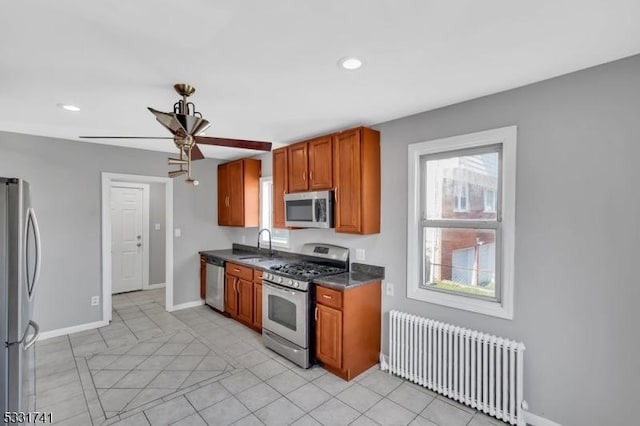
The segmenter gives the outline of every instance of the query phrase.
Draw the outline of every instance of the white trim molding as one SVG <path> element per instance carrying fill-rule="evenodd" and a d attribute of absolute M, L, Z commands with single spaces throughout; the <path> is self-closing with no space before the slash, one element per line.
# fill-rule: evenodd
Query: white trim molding
<path fill-rule="evenodd" d="M 408 145 L 408 195 L 407 248 L 407 298 L 428 302 L 511 320 L 513 316 L 514 284 L 515 213 L 515 196 L 517 126 L 511 126 L 491 130 L 417 143 Z M 421 276 L 420 269 L 422 252 L 420 248 L 420 228 L 422 211 L 420 190 L 421 166 L 421 157 L 427 155 L 493 145 L 502 144 L 502 196 L 500 201 L 502 206 L 500 273 L 500 297 L 498 302 L 494 301 L 426 289 L 420 286 Z"/>
<path fill-rule="evenodd" d="M 171 310 L 170 311 L 170 312 L 201 306 L 205 304 L 204 300 L 197 300 L 199 301 L 188 302 L 177 305 L 173 305 Z"/>
<path fill-rule="evenodd" d="M 166 283 L 159 283 L 155 284 L 150 284 L 143 290 L 152 290 L 166 287 Z"/>
<path fill-rule="evenodd" d="M 111 200 L 110 188 L 114 182 L 160 183 L 165 185 L 165 215 L 166 219 L 165 232 L 166 245 L 165 250 L 165 275 L 166 279 L 165 288 L 165 305 L 167 311 L 173 311 L 173 275 L 174 265 L 173 246 L 174 242 L 173 235 L 173 180 L 167 177 L 161 177 L 102 172 L 101 177 L 102 196 L 101 223 L 102 247 L 102 260 L 103 320 L 108 324 L 112 316 L 112 306 L 111 293 L 112 289 L 111 228 L 111 214 L 110 210 Z"/>
<path fill-rule="evenodd" d="M 537 426 L 562 426 L 561 424 L 545 418 L 534 414 L 528 411 L 523 411 L 523 416 L 525 421 L 528 425 Z"/>
<path fill-rule="evenodd" d="M 64 335 L 85 331 L 102 327 L 109 325 L 109 321 L 103 321 L 99 321 L 58 329 L 42 332 L 37 340 L 41 341 Z"/>

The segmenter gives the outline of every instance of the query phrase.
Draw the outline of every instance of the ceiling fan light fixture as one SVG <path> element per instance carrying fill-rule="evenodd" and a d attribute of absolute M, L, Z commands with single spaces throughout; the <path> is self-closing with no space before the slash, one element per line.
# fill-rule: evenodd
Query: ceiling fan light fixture
<path fill-rule="evenodd" d="M 199 185 L 199 181 L 191 178 L 187 178 L 186 181 L 187 183 L 191 183 L 193 186 L 197 186 Z"/>
<path fill-rule="evenodd" d="M 343 57 L 345 58 L 341 58 L 338 62 L 338 65 L 342 68 L 346 70 L 356 70 L 362 67 L 363 63 L 362 60 L 359 59 L 355 57 Z"/>
<path fill-rule="evenodd" d="M 74 112 L 79 112 L 81 109 L 77 106 L 70 104 L 68 104 L 58 103 L 57 106 L 62 109 L 67 111 Z"/>
<path fill-rule="evenodd" d="M 174 178 L 183 174 L 187 174 L 187 170 L 177 170 L 175 171 L 170 171 L 169 170 L 168 175 L 170 178 Z"/>
<path fill-rule="evenodd" d="M 171 165 L 186 165 L 188 164 L 188 160 L 178 159 L 173 158 L 169 158 L 168 160 L 168 164 Z"/>

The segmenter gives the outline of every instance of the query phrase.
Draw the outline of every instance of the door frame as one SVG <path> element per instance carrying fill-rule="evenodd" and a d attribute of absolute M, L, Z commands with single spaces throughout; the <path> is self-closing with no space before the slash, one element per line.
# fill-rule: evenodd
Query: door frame
<path fill-rule="evenodd" d="M 173 274 L 174 266 L 173 229 L 173 179 L 166 177 L 149 176 L 117 173 L 101 172 L 101 193 L 102 203 L 101 226 L 102 248 L 102 277 L 103 321 L 109 322 L 112 318 L 112 302 L 111 295 L 112 286 L 111 227 L 111 187 L 114 182 L 162 183 L 165 187 L 165 215 L 166 219 L 165 230 L 166 245 L 165 254 L 165 309 L 170 312 L 174 310 L 173 297 Z"/>
<path fill-rule="evenodd" d="M 143 234 L 142 243 L 144 248 L 142 255 L 142 275 L 141 279 L 142 283 L 142 290 L 149 289 L 149 253 L 150 249 L 149 244 L 149 224 L 150 189 L 150 185 L 147 183 L 113 181 L 111 181 L 110 190 L 115 187 L 126 188 L 133 188 L 142 189 L 142 222 Z M 111 226 L 113 217 L 109 217 L 110 224 Z"/>

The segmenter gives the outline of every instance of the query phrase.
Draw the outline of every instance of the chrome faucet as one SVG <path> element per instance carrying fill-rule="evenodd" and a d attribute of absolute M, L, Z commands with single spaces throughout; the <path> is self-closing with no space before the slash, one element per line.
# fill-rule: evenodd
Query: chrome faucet
<path fill-rule="evenodd" d="M 269 253 L 268 251 L 269 256 L 273 256 L 272 245 L 271 233 L 270 229 L 266 228 L 261 228 L 258 233 L 257 248 L 260 249 L 260 237 L 263 231 L 265 231 L 268 233 L 269 243 Z"/>

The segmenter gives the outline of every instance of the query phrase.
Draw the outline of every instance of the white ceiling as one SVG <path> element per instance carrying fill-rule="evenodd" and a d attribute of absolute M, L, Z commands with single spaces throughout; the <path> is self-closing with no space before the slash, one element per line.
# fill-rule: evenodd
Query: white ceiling
<path fill-rule="evenodd" d="M 147 105 L 168 112 L 178 97 L 171 86 L 179 81 L 195 85 L 198 92 L 190 99 L 212 124 L 207 136 L 273 141 L 276 146 L 360 124 L 373 124 L 508 89 L 640 53 L 640 0 L 520 0 L 315 0 L 215 0 L 26 0 L 4 2 L 0 16 L 0 130 L 73 139 L 80 135 L 169 136 L 146 109 Z M 101 142 L 169 152 L 176 151 L 171 140 L 121 140 Z M 207 157 L 232 158 L 252 152 L 206 146 L 202 150 Z M 350 54 L 360 57 L 366 65 L 356 72 L 339 69 L 336 61 Z M 82 112 L 72 113 L 56 108 L 57 102 L 79 105 Z"/>

